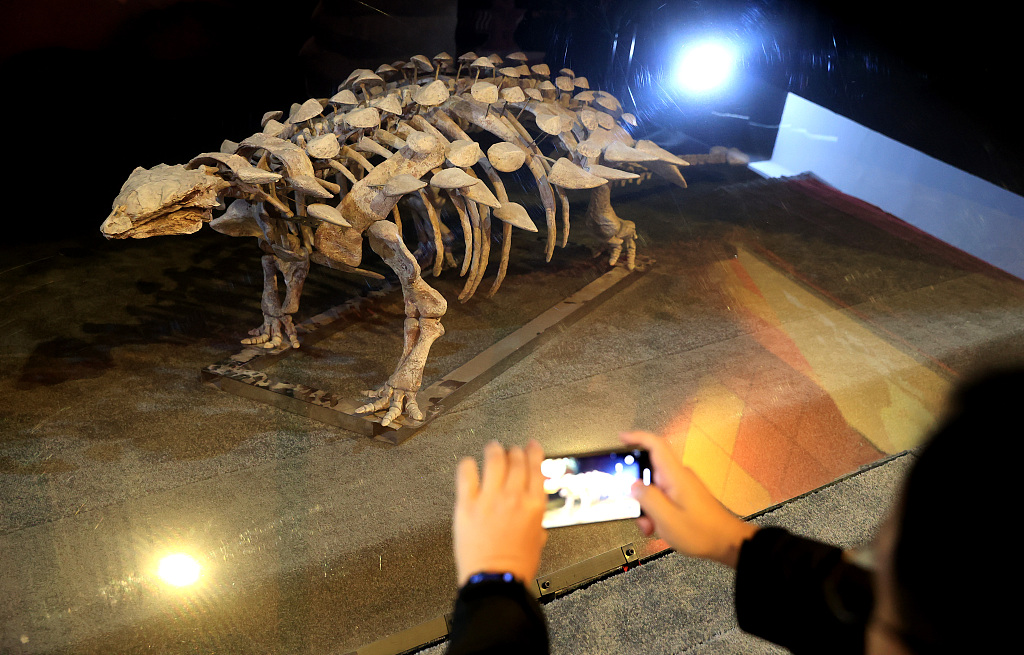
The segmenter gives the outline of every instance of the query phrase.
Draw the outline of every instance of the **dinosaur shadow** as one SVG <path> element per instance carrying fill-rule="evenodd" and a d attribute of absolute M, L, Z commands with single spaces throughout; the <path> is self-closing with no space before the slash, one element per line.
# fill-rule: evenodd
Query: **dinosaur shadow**
<path fill-rule="evenodd" d="M 53 386 L 75 380 L 98 378 L 116 366 L 113 354 L 114 348 L 158 344 L 189 346 L 202 343 L 225 352 L 238 351 L 240 339 L 262 322 L 261 299 L 263 283 L 260 251 L 252 240 L 229 238 L 207 230 L 185 237 L 124 242 L 85 241 L 59 250 L 62 257 L 107 293 L 97 293 L 90 315 L 105 314 L 127 315 L 131 320 L 119 322 L 82 322 L 75 336 L 60 336 L 37 344 L 27 358 L 14 385 L 18 391 Z M 362 266 L 386 277 L 384 282 L 313 265 L 304 286 L 297 323 L 351 299 L 361 297 L 388 284 L 397 287 L 395 276 L 375 254 L 366 250 Z M 542 261 L 542 247 L 533 235 L 517 235 L 513 242 L 514 251 L 509 264 L 509 277 L 542 271 L 555 276 L 577 266 L 571 257 L 556 258 L 548 264 Z M 365 320 L 370 334 L 390 334 L 402 324 L 400 291 L 396 288 L 393 293 L 399 299 L 397 308 L 380 302 Z M 463 282 L 457 273 L 447 268 L 438 279 L 424 272 L 429 284 L 437 286 L 450 302 L 450 310 L 465 306 L 470 313 L 486 311 L 476 305 L 452 302 Z M 135 279 L 127 293 L 132 300 L 120 307 L 114 306 L 123 277 L 116 280 L 106 270 L 130 268 Z M 461 235 L 455 232 L 455 241 L 461 242 Z M 166 265 L 176 260 L 182 265 Z"/>
<path fill-rule="evenodd" d="M 225 350 L 237 349 L 239 340 L 262 321 L 260 302 L 263 283 L 259 251 L 252 241 L 228 238 L 211 233 L 177 241 L 157 240 L 124 244 L 103 244 L 114 247 L 103 253 L 103 246 L 64 248 L 60 254 L 72 259 L 84 274 L 96 276 L 99 287 L 112 283 L 103 280 L 106 261 L 122 266 L 118 258 L 125 248 L 146 249 L 153 253 L 169 246 L 175 247 L 185 265 L 178 267 L 160 267 L 161 258 L 147 258 L 145 252 L 132 254 L 142 263 L 131 263 L 137 274 L 132 297 L 136 300 L 116 309 L 118 314 L 126 314 L 133 320 L 122 322 L 84 322 L 78 328 L 85 337 L 59 337 L 37 344 L 28 357 L 15 384 L 19 390 L 56 385 L 75 380 L 99 377 L 115 366 L 112 350 L 119 347 L 156 344 L 192 345 L 206 343 Z M 297 321 L 371 290 L 364 280 L 314 266 L 305 286 Z M 97 294 L 96 302 L 102 304 L 117 296 L 116 289 L 108 295 Z"/>

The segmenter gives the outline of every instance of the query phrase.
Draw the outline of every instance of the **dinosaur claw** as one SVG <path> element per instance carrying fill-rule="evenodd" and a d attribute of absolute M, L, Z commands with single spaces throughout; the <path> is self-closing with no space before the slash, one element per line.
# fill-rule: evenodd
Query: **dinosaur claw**
<path fill-rule="evenodd" d="M 609 259 L 609 265 L 614 267 L 617 263 L 621 253 L 621 246 L 616 246 L 612 248 Z"/>
<path fill-rule="evenodd" d="M 422 421 L 425 416 L 421 409 L 419 408 L 414 396 L 410 395 L 406 400 L 406 412 L 410 418 L 416 421 Z"/>
<path fill-rule="evenodd" d="M 387 427 L 397 418 L 401 415 L 400 403 L 398 406 L 391 406 L 381 420 L 381 424 L 383 427 Z"/>
<path fill-rule="evenodd" d="M 362 405 L 355 410 L 357 414 L 375 413 L 387 409 L 380 422 L 383 427 L 387 427 L 404 414 L 414 421 L 421 421 L 425 416 L 415 399 L 415 392 L 408 392 L 404 390 L 394 388 L 386 384 L 379 390 L 363 390 L 362 394 L 375 400 Z"/>
<path fill-rule="evenodd" d="M 381 410 L 390 405 L 390 398 L 381 398 L 373 402 L 367 403 L 359 407 L 356 411 L 358 413 L 373 413 Z"/>
<path fill-rule="evenodd" d="M 259 346 L 268 350 L 286 347 L 299 348 L 300 345 L 294 325 L 289 315 L 275 316 L 264 314 L 264 325 L 249 331 L 250 337 L 241 340 L 242 345 Z"/>

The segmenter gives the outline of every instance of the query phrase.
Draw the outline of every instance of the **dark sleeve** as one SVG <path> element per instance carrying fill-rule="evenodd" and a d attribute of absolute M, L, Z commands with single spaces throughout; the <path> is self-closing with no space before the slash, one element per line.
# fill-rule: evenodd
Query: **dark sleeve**
<path fill-rule="evenodd" d="M 739 627 L 750 633 L 778 644 L 796 653 L 863 653 L 866 626 L 873 604 L 870 573 L 844 560 L 838 548 L 793 535 L 781 528 L 762 528 L 741 547 L 736 574 L 736 610 Z"/>
<path fill-rule="evenodd" d="M 548 637 L 546 624 L 539 603 L 530 595 L 522 584 L 497 581 L 490 581 L 462 587 L 456 600 L 446 655 L 462 655 L 479 653 L 500 654 L 548 655 Z"/>

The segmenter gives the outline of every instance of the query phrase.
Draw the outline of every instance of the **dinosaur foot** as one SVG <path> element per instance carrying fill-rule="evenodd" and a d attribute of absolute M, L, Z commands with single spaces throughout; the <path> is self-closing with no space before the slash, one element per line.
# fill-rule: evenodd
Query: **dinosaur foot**
<path fill-rule="evenodd" d="M 267 349 L 274 349 L 286 345 L 298 349 L 300 345 L 291 315 L 274 316 L 265 314 L 263 325 L 248 332 L 251 337 L 241 340 L 242 345 L 257 345 Z"/>
<path fill-rule="evenodd" d="M 631 238 L 623 240 L 611 240 L 593 254 L 597 257 L 608 254 L 608 265 L 612 267 L 616 266 L 621 261 L 626 268 L 631 271 L 635 270 L 635 255 L 636 251 L 634 239 Z M 623 257 L 623 251 L 625 251 L 625 256 Z"/>
<path fill-rule="evenodd" d="M 388 408 L 381 420 L 381 426 L 388 427 L 393 421 L 404 413 L 410 418 L 417 421 L 423 420 L 425 416 L 420 409 L 416 400 L 416 392 L 396 388 L 387 383 L 376 390 L 363 391 L 364 396 L 375 399 L 359 407 L 356 412 L 361 414 L 377 412 Z"/>

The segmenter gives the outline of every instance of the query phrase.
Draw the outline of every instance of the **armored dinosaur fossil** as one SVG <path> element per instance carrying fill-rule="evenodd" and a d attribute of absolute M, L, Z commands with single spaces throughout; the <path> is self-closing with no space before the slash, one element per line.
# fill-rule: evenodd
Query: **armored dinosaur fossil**
<path fill-rule="evenodd" d="M 264 322 L 242 343 L 267 348 L 300 347 L 293 319 L 311 262 L 369 276 L 378 275 L 360 268 L 364 238 L 400 279 L 405 301 L 404 347 L 394 372 L 358 412 L 385 412 L 380 423 L 386 427 L 403 414 L 416 421 L 425 418 L 416 400 L 430 346 L 445 331 L 441 324 L 447 301 L 421 277 L 423 268 L 438 276 L 445 266 L 457 266 L 466 281 L 459 298 L 463 302 L 475 294 L 490 258 L 492 217 L 500 220 L 502 252 L 489 294 L 496 292 L 505 276 L 513 227 L 538 231 L 526 208 L 510 200 L 500 174 L 525 169 L 533 177 L 543 208 L 547 232 L 545 254 L 549 261 L 557 244 L 567 245 L 570 205 L 565 190 L 592 190 L 585 219 L 602 241 L 612 267 L 621 260 L 631 270 L 635 264 L 635 225 L 618 217 L 610 203 L 609 181 L 632 180 L 647 170 L 685 188 L 686 184 L 677 167 L 687 162 L 647 140 L 633 140 L 623 125 L 637 122 L 611 94 L 590 89 L 587 80 L 564 68 L 553 79 L 546 64 L 528 65 L 524 54 L 482 57 L 470 52 L 456 59 L 443 52 L 431 59 L 418 55 L 405 62 L 354 71 L 330 99 L 312 99 L 292 106 L 290 113 L 267 112 L 259 132 L 238 143 L 225 141 L 218 152 L 201 153 L 186 164 L 136 168 L 123 186 L 100 230 L 108 239 L 194 233 L 207 221 L 214 230 L 228 235 L 256 237 L 262 250 Z M 403 239 L 403 220 L 415 227 L 418 245 L 412 253 Z M 455 260 L 459 239 L 464 244 L 461 265 Z M 279 292 L 279 274 L 286 288 Z"/>

